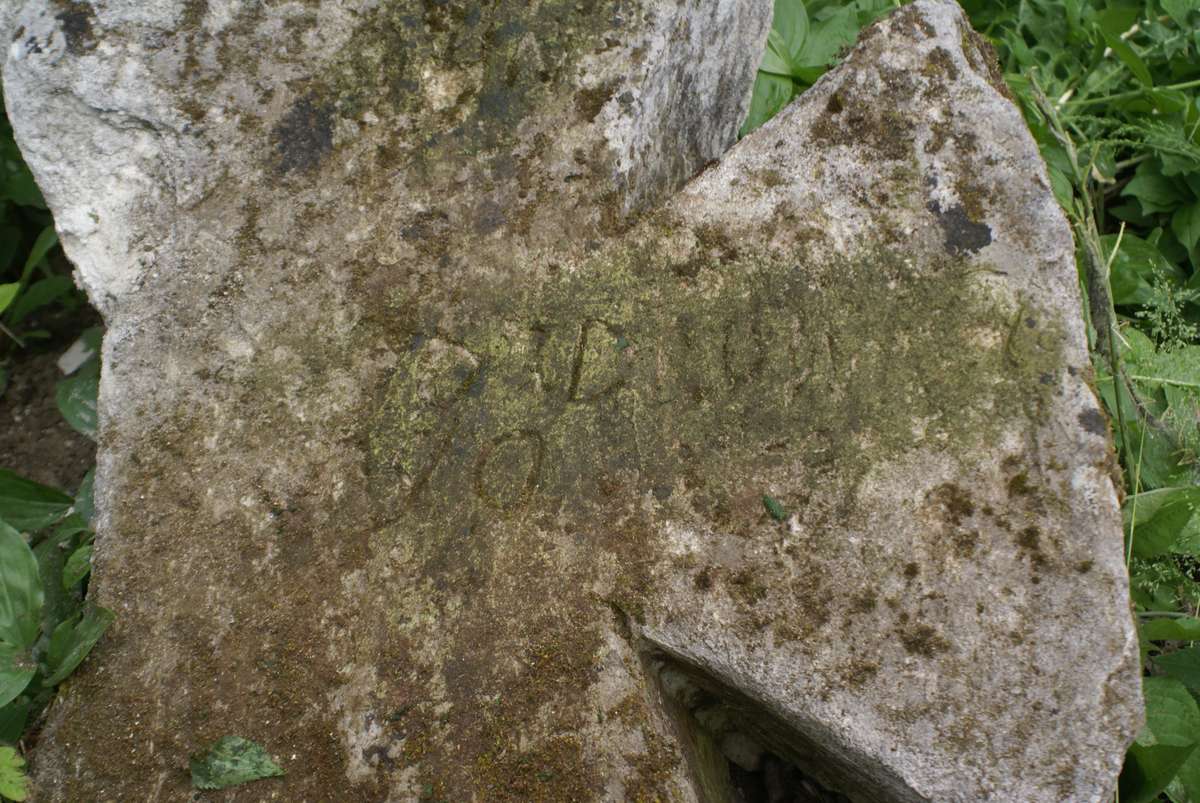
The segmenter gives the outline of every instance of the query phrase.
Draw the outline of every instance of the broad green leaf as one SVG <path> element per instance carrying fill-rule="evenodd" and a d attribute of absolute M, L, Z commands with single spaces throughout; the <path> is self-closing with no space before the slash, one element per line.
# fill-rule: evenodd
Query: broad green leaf
<path fill-rule="evenodd" d="M 789 78 L 785 78 L 767 73 L 759 72 L 754 83 L 748 115 L 740 131 L 741 136 L 746 136 L 769 120 L 791 101 L 795 91 L 795 83 Z"/>
<path fill-rule="evenodd" d="M 74 510 L 89 526 L 92 524 L 95 513 L 94 506 L 94 492 L 95 470 L 94 467 L 86 473 L 76 494 L 74 502 Z"/>
<path fill-rule="evenodd" d="M 8 469 L 0 469 L 0 519 L 21 531 L 31 532 L 39 530 L 54 522 L 68 509 L 71 503 L 70 497 L 60 491 L 23 478 Z"/>
<path fill-rule="evenodd" d="M 60 543 L 71 537 L 89 531 L 88 523 L 82 515 L 76 512 L 72 512 L 56 524 L 50 534 L 50 538 Z"/>
<path fill-rule="evenodd" d="M 777 34 L 777 38 L 790 66 L 795 63 L 794 56 L 799 53 L 809 35 L 809 21 L 807 11 L 803 0 L 775 0 L 773 8 L 772 31 Z"/>
<path fill-rule="evenodd" d="M 193 786 L 198 789 L 207 790 L 222 789 L 256 780 L 284 775 L 284 771 L 273 760 L 263 747 L 254 741 L 235 736 L 226 736 L 217 741 L 204 754 L 191 759 L 190 766 Z"/>
<path fill-rule="evenodd" d="M 25 760 L 10 746 L 0 746 L 0 795 L 9 800 L 19 803 L 26 800 L 29 792 L 27 778 L 24 773 Z"/>
<path fill-rule="evenodd" d="M 94 359 L 87 362 L 77 373 L 58 382 L 56 389 L 56 401 L 62 415 L 73 428 L 90 439 L 95 440 L 98 420 L 97 403 L 99 384 L 99 365 Z"/>
<path fill-rule="evenodd" d="M 19 323 L 36 310 L 49 305 L 70 294 L 74 289 L 75 285 L 70 278 L 63 276 L 52 276 L 32 283 L 27 288 L 17 299 L 15 303 L 8 309 L 7 314 L 11 323 L 15 324 Z"/>
<path fill-rule="evenodd" d="M 37 639 L 44 598 L 37 562 L 32 551 L 18 532 L 0 520 L 0 641 L 16 649 L 26 649 L 32 646 Z"/>
<path fill-rule="evenodd" d="M 26 696 L 22 696 L 0 707 L 0 742 L 16 743 L 22 736 L 34 706 L 33 702 Z"/>
<path fill-rule="evenodd" d="M 1175 778 L 1167 788 L 1167 794 L 1174 803 L 1200 803 L 1200 748 L 1197 748 L 1179 768 Z"/>
<path fill-rule="evenodd" d="M 1168 676 L 1181 682 L 1189 689 L 1200 694 L 1200 647 L 1191 647 L 1182 650 L 1158 656 L 1153 659 L 1155 665 Z"/>
<path fill-rule="evenodd" d="M 13 701 L 27 688 L 37 671 L 36 663 L 31 659 L 28 648 L 22 648 L 0 641 L 0 705 L 6 705 Z"/>
<path fill-rule="evenodd" d="M 67 560 L 62 573 L 62 585 L 64 589 L 70 589 L 83 580 L 91 571 L 92 543 L 86 543 L 75 549 Z"/>
<path fill-rule="evenodd" d="M 1200 239 L 1200 199 L 1189 204 L 1179 207 L 1172 216 L 1171 225 L 1172 230 L 1183 246 L 1189 250 L 1193 248 Z"/>
<path fill-rule="evenodd" d="M 1157 489 L 1129 496 L 1125 501 L 1123 508 L 1127 536 L 1132 536 L 1132 551 L 1135 556 L 1147 558 L 1169 553 L 1183 535 L 1185 529 L 1200 507 L 1200 485 Z"/>
<path fill-rule="evenodd" d="M 1181 618 L 1156 618 L 1142 624 L 1141 631 L 1144 638 L 1149 641 L 1200 641 L 1200 620 L 1192 617 L 1183 617 Z"/>
<path fill-rule="evenodd" d="M 1164 10 L 1181 28 L 1186 28 L 1188 24 L 1188 15 L 1190 11 L 1196 10 L 1200 10 L 1200 3 L 1195 0 L 1160 0 L 1162 6 Z"/>
<path fill-rule="evenodd" d="M 827 18 L 811 24 L 810 33 L 801 50 L 793 59 L 798 68 L 824 68 L 831 64 L 841 49 L 854 43 L 858 33 L 857 15 L 854 8 L 848 6 L 839 9 Z"/>
<path fill-rule="evenodd" d="M 762 72 L 772 73 L 787 77 L 791 77 L 794 71 L 786 45 L 778 31 L 773 29 L 768 36 L 767 47 L 761 64 L 759 68 Z"/>
<path fill-rule="evenodd" d="M 20 290 L 20 283 L 8 283 L 4 284 L 0 284 L 0 312 L 5 311 L 11 304 L 17 296 Z"/>
<path fill-rule="evenodd" d="M 48 687 L 59 684 L 76 669 L 99 640 L 115 617 L 112 611 L 98 606 L 87 608 L 80 621 L 68 620 L 59 625 L 54 631 L 51 637 L 47 657 L 51 674 L 44 682 Z"/>
<path fill-rule="evenodd" d="M 1146 724 L 1129 750 L 1120 780 L 1120 797 L 1127 803 L 1147 803 L 1155 798 L 1170 782 L 1195 750 L 1200 738 L 1200 712 L 1194 699 L 1183 684 L 1171 678 L 1143 677 L 1143 690 L 1146 706 Z"/>
<path fill-rule="evenodd" d="M 1133 177 L 1121 192 L 1122 196 L 1135 198 L 1145 214 L 1172 212 L 1179 204 L 1187 199 L 1186 188 L 1181 188 L 1174 179 L 1163 175 L 1157 163 L 1151 160 L 1142 163 Z"/>

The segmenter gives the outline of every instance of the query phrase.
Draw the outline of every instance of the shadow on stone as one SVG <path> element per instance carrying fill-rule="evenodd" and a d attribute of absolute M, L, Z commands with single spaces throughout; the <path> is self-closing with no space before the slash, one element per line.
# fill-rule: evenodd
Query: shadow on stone
<path fill-rule="evenodd" d="M 784 720 L 742 691 L 675 655 L 655 650 L 647 657 L 647 669 L 659 685 L 666 708 L 684 748 L 698 798 L 706 803 L 852 803 L 857 800 L 884 803 L 910 799 L 908 795 L 898 796 L 868 778 L 853 754 L 832 745 L 821 735 L 807 733 Z"/>

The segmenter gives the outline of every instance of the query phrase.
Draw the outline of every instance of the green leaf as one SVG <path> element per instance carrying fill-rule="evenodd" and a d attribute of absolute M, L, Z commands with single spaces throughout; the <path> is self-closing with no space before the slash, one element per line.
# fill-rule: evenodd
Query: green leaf
<path fill-rule="evenodd" d="M 56 401 L 62 415 L 73 428 L 90 439 L 95 440 L 98 421 L 97 404 L 99 384 L 99 366 L 97 360 L 91 359 L 77 373 L 58 382 L 56 389 Z"/>
<path fill-rule="evenodd" d="M 20 296 L 7 312 L 8 316 L 11 323 L 15 324 L 20 322 L 37 309 L 47 306 L 70 294 L 74 289 L 75 285 L 70 278 L 63 276 L 52 276 L 32 283 Z"/>
<path fill-rule="evenodd" d="M 64 621 L 77 617 L 81 611 L 81 599 L 76 589 L 67 590 L 62 587 L 63 572 L 70 552 L 74 551 L 78 533 L 87 531 L 80 516 L 74 513 L 65 519 L 46 537 L 41 540 L 33 549 L 38 565 L 45 598 L 41 626 L 43 638 L 51 634 Z"/>
<path fill-rule="evenodd" d="M 31 549 L 18 532 L 0 520 L 0 641 L 16 649 L 27 649 L 37 641 L 44 598 L 37 562 Z"/>
<path fill-rule="evenodd" d="M 74 502 L 74 510 L 89 526 L 92 524 L 95 513 L 94 504 L 94 492 L 95 470 L 93 467 L 86 473 L 76 494 Z"/>
<path fill-rule="evenodd" d="M 778 31 L 773 29 L 768 36 L 767 46 L 762 63 L 759 68 L 762 72 L 772 73 L 787 77 L 791 77 L 794 71 L 786 45 Z"/>
<path fill-rule="evenodd" d="M 51 637 L 47 655 L 47 659 L 51 674 L 44 682 L 47 687 L 59 684 L 74 671 L 85 658 L 112 622 L 115 616 L 112 611 L 98 606 L 88 608 L 83 615 L 81 620 L 70 619 L 60 624 L 54 631 Z"/>
<path fill-rule="evenodd" d="M 1158 165 L 1153 161 L 1147 161 L 1140 164 L 1134 177 L 1121 191 L 1122 196 L 1136 198 L 1145 215 L 1173 211 L 1188 196 L 1173 179 L 1164 175 Z"/>
<path fill-rule="evenodd" d="M 1048 170 L 1052 191 L 1060 206 L 1069 210 L 1074 200 L 1074 185 L 1067 173 L 1052 165 L 1048 165 Z"/>
<path fill-rule="evenodd" d="M 807 11 L 803 0 L 775 0 L 773 8 L 772 28 L 789 65 L 796 63 L 794 56 L 799 53 L 809 35 L 809 21 Z"/>
<path fill-rule="evenodd" d="M 1137 16 L 1136 10 L 1125 8 L 1110 8 L 1096 16 L 1097 22 L 1105 42 L 1113 52 L 1130 70 L 1140 83 L 1148 87 L 1154 85 L 1149 71 L 1142 59 L 1127 42 L 1120 36 L 1131 28 Z"/>
<path fill-rule="evenodd" d="M 0 284 L 0 312 L 6 310 L 16 297 L 20 290 L 20 282 L 12 283 Z"/>
<path fill-rule="evenodd" d="M 62 584 L 64 589 L 72 588 L 79 583 L 90 573 L 91 567 L 90 562 L 93 548 L 91 543 L 85 543 L 72 552 L 63 569 L 62 576 Z"/>
<path fill-rule="evenodd" d="M 1159 618 L 1143 623 L 1141 628 L 1142 636 L 1149 641 L 1200 641 L 1200 620 L 1192 617 L 1181 617 L 1179 618 Z"/>
<path fill-rule="evenodd" d="M 768 495 L 763 495 L 762 500 L 763 504 L 768 513 L 777 521 L 782 521 L 786 519 L 787 515 L 785 510 L 779 501 Z"/>
<path fill-rule="evenodd" d="M 0 742 L 16 743 L 21 738 L 34 707 L 34 703 L 27 697 L 19 697 L 6 705 L 0 706 Z"/>
<path fill-rule="evenodd" d="M 1181 682 L 1191 691 L 1200 693 L 1200 647 L 1191 647 L 1182 650 L 1158 656 L 1153 659 L 1155 665 L 1168 676 Z"/>
<path fill-rule="evenodd" d="M 71 498 L 60 491 L 23 478 L 8 469 L 0 469 L 0 519 L 21 531 L 32 532 L 44 528 L 60 517 L 70 507 Z"/>
<path fill-rule="evenodd" d="M 37 666 L 30 656 L 28 648 L 22 648 L 0 641 L 0 705 L 7 705 L 17 698 L 28 686 L 37 671 Z"/>
<path fill-rule="evenodd" d="M 23 771 L 26 761 L 10 746 L 0 746 L 0 794 L 9 800 L 18 802 L 25 801 L 28 795 L 28 780 Z"/>
<path fill-rule="evenodd" d="M 22 273 L 22 282 L 26 281 L 33 270 L 40 264 L 47 254 L 59 242 L 54 226 L 45 226 L 39 234 L 26 260 Z"/>
<path fill-rule="evenodd" d="M 1181 27 L 1186 28 L 1188 25 L 1188 15 L 1191 10 L 1200 10 L 1200 4 L 1194 0 L 1160 0 L 1163 10 Z"/>
<path fill-rule="evenodd" d="M 1157 489 L 1129 496 L 1125 501 L 1123 509 L 1127 535 L 1133 536 L 1132 551 L 1135 556 L 1146 558 L 1169 553 L 1179 540 L 1200 506 L 1200 485 Z"/>
<path fill-rule="evenodd" d="M 1122 62 L 1127 66 L 1141 84 L 1147 87 L 1153 86 L 1153 79 L 1145 63 L 1132 47 L 1118 36 L 1112 36 L 1106 33 L 1104 37 L 1107 44 Z"/>
<path fill-rule="evenodd" d="M 1120 780 L 1120 798 L 1127 803 L 1147 803 L 1155 798 L 1171 781 L 1196 748 L 1200 738 L 1200 712 L 1194 699 L 1183 684 L 1171 678 L 1143 677 L 1143 690 L 1146 706 L 1146 724 L 1129 750 Z"/>
<path fill-rule="evenodd" d="M 1166 790 L 1169 797 L 1175 803 L 1200 803 L 1200 747 L 1194 751 L 1180 767 L 1175 778 Z"/>
<path fill-rule="evenodd" d="M 828 17 L 812 24 L 810 33 L 799 53 L 795 55 L 793 62 L 800 68 L 810 67 L 825 68 L 833 62 L 841 49 L 855 42 L 858 32 L 857 15 L 853 7 L 847 6 L 839 9 Z M 811 77 L 801 74 L 809 82 L 815 81 L 815 76 Z"/>
<path fill-rule="evenodd" d="M 740 132 L 740 136 L 746 136 L 773 117 L 792 100 L 795 92 L 795 83 L 789 78 L 785 78 L 767 73 L 759 72 L 756 77 L 752 93 L 749 112 Z"/>
<path fill-rule="evenodd" d="M 190 766 L 193 786 L 198 789 L 207 790 L 222 789 L 260 779 L 281 776 L 285 773 L 272 759 L 262 746 L 253 741 L 236 736 L 227 736 L 219 739 L 205 754 L 191 758 Z"/>
<path fill-rule="evenodd" d="M 1172 230 L 1183 246 L 1187 249 L 1192 249 L 1200 239 L 1200 199 L 1189 204 L 1179 207 L 1172 216 L 1171 225 Z"/>

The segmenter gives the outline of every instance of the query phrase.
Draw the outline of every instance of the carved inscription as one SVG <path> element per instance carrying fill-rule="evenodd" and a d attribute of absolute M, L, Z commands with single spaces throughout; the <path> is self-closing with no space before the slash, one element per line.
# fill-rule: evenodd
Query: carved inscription
<path fill-rule="evenodd" d="M 818 470 L 854 468 L 854 456 L 868 449 L 901 449 L 923 438 L 942 438 L 957 396 L 981 393 L 967 383 L 971 375 L 1005 376 L 998 361 L 1013 359 L 985 329 L 1009 318 L 953 264 L 932 275 L 915 275 L 901 259 L 829 267 L 837 281 L 819 281 L 788 262 L 759 262 L 744 271 L 705 272 L 686 283 L 668 269 L 616 274 L 579 272 L 513 299 L 499 292 L 460 299 L 410 336 L 370 429 L 372 497 L 386 521 L 411 514 L 418 521 L 469 522 L 499 515 L 519 515 L 533 506 L 589 520 L 612 494 L 651 494 L 661 502 L 683 489 L 690 500 L 707 500 L 718 509 L 743 492 L 741 478 L 799 461 Z M 966 348 L 949 347 L 919 320 L 917 298 L 945 297 Z M 1007 392 L 990 378 L 986 393 Z M 990 424 L 983 418 L 973 426 L 984 432 Z"/>

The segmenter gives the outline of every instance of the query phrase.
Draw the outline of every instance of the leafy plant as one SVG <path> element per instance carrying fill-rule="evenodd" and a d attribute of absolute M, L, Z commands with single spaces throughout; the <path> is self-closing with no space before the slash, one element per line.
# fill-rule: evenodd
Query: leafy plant
<path fill-rule="evenodd" d="M 283 771 L 259 743 L 236 736 L 225 736 L 212 745 L 204 754 L 192 758 L 190 765 L 193 786 L 198 789 L 207 790 L 222 789 L 256 780 L 284 775 Z"/>
<path fill-rule="evenodd" d="M 0 741 L 16 742 L 30 718 L 50 701 L 54 690 L 83 660 L 114 618 L 110 610 L 84 603 L 83 582 L 90 569 L 87 565 L 92 534 L 81 510 L 88 501 L 90 481 L 81 490 L 77 504 L 60 492 L 19 477 L 9 471 L 0 470 L 0 498 L 5 504 L 0 516 L 21 522 L 23 529 L 39 531 L 31 546 L 16 528 L 0 518 Z"/>
<path fill-rule="evenodd" d="M 50 333 L 45 329 L 27 327 L 33 313 L 54 305 L 71 312 L 86 304 L 70 277 L 54 270 L 51 263 L 57 254 L 58 240 L 45 202 L 21 156 L 6 116 L 0 115 L 0 335 L 12 345 L 25 348 L 29 340 L 48 338 Z M 5 388 L 7 369 L 0 371 L 0 393 Z"/>
<path fill-rule="evenodd" d="M 814 83 L 838 58 L 840 53 L 855 41 L 861 28 L 899 4 L 899 0 L 808 0 L 775 0 L 773 22 L 768 38 L 767 47 L 753 87 L 749 112 L 739 134 L 744 136 L 757 128 L 775 115 L 795 97 Z"/>
<path fill-rule="evenodd" d="M 28 781 L 23 770 L 25 763 L 24 759 L 12 747 L 0 746 L 0 797 L 14 801 L 25 801 L 28 794 Z"/>
<path fill-rule="evenodd" d="M 0 744 L 0 769 L 0 796 L 22 801 L 27 791 L 19 757 L 12 747 L 53 697 L 55 688 L 80 665 L 114 619 L 111 611 L 85 602 L 86 584 L 92 554 L 93 472 L 88 472 L 74 497 L 22 477 L 10 470 L 0 468 Z M 74 392 L 64 406 L 60 385 L 60 407 L 90 424 L 93 438 L 96 382 Z M 76 408 L 92 411 L 90 420 Z M 94 355 L 83 364 L 96 364 Z M 28 542 L 22 532 L 32 534 Z"/>

